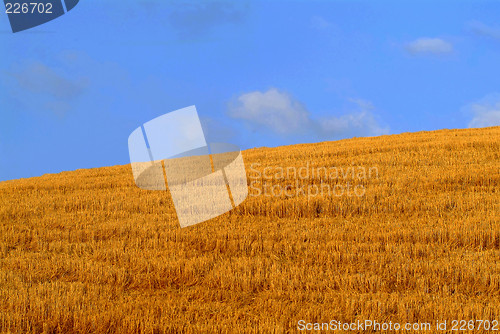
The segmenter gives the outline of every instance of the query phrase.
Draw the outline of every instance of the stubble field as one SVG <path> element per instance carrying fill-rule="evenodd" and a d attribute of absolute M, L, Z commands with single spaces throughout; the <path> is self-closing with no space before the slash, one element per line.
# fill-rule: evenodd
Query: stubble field
<path fill-rule="evenodd" d="M 241 333 L 298 332 L 300 319 L 307 323 L 353 322 L 369 319 L 380 322 L 402 323 L 448 321 L 448 330 L 452 320 L 500 320 L 500 126 L 482 129 L 446 130 L 248 150 L 243 152 L 250 189 L 248 198 L 237 208 L 212 220 L 180 230 L 169 192 L 141 190 L 135 186 L 130 165 L 81 170 L 0 183 L 0 331 L 4 333 Z M 302 167 L 302 175 L 279 174 L 281 170 L 297 171 Z M 311 172 L 319 171 L 341 172 L 335 176 Z"/>

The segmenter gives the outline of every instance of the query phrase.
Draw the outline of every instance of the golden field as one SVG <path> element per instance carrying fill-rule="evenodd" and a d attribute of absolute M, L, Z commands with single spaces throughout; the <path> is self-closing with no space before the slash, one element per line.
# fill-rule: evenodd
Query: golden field
<path fill-rule="evenodd" d="M 482 129 L 444 130 L 281 147 L 252 149 L 243 152 L 251 195 L 235 210 L 203 223 L 180 230 L 169 191 L 147 191 L 135 187 L 130 165 L 81 170 L 0 183 L 0 333 L 245 333 L 298 332 L 299 319 L 307 323 L 350 322 L 369 320 L 400 323 L 448 321 L 448 330 L 452 320 L 500 320 L 500 126 Z M 274 173 L 280 169 L 305 167 L 309 170 L 336 167 L 376 168 L 378 174 L 363 178 L 345 176 L 325 179 L 317 175 L 295 180 L 291 175 L 266 179 L 262 173 L 266 167 Z M 364 189 L 363 197 L 323 193 L 310 197 L 295 190 L 312 186 L 345 187 L 348 182 Z M 290 191 L 295 196 L 256 194 L 265 185 Z"/>

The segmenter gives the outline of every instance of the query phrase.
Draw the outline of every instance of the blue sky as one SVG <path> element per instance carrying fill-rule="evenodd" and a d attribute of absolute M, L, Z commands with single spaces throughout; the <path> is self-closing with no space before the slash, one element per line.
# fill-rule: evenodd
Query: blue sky
<path fill-rule="evenodd" d="M 79 5 L 62 17 L 30 30 L 12 34 L 6 14 L 0 15 L 0 43 L 2 50 L 0 69 L 0 181 L 71 170 L 129 163 L 127 140 L 131 132 L 140 125 L 167 112 L 193 105 L 197 107 L 208 141 L 225 141 L 238 144 L 242 149 L 437 129 L 477 127 L 500 125 L 500 3 L 481 1 L 374 2 L 368 1 L 191 1 L 130 0 L 112 1 L 81 0 Z"/>

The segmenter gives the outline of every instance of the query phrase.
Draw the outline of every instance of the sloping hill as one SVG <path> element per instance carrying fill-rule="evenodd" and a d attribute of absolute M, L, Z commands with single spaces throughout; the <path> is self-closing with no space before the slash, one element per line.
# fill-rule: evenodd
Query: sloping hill
<path fill-rule="evenodd" d="M 180 229 L 169 193 L 141 190 L 135 186 L 129 165 L 76 171 L 0 183 L 0 331 L 5 332 L 88 333 L 169 332 L 294 332 L 306 323 L 354 322 L 368 320 L 397 323 L 430 322 L 434 328 L 436 321 L 453 320 L 500 320 L 500 126 L 482 129 L 446 130 L 248 150 L 243 153 L 251 194 L 243 204 L 227 214 L 192 227 Z"/>

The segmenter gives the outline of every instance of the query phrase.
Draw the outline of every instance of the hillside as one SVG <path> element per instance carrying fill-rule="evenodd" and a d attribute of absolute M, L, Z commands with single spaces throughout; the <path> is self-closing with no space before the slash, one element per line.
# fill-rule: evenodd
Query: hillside
<path fill-rule="evenodd" d="M 370 319 L 380 322 L 428 322 L 477 319 L 500 320 L 500 126 L 480 129 L 443 130 L 272 148 L 251 149 L 243 152 L 250 189 L 250 196 L 237 208 L 212 220 L 184 229 L 179 228 L 169 192 L 141 190 L 135 186 L 129 165 L 82 170 L 0 183 L 0 332 L 64 333 L 261 332 L 296 332 L 300 319 L 308 323 L 337 321 L 348 322 Z"/>

